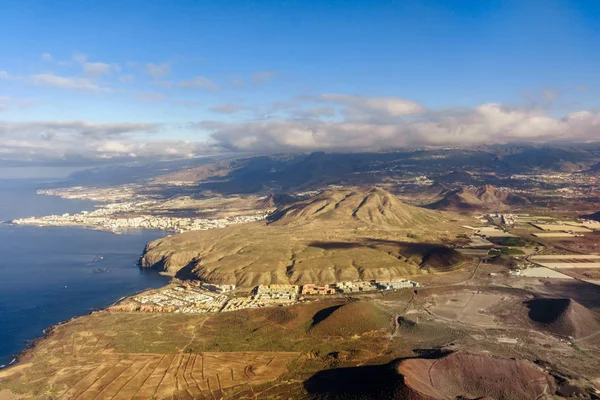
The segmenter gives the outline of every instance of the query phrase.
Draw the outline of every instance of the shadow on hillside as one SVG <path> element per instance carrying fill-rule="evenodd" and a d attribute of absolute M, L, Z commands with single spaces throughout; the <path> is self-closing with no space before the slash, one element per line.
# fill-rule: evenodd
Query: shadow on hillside
<path fill-rule="evenodd" d="M 193 272 L 194 267 L 195 267 L 194 263 L 189 263 L 184 267 L 179 270 L 175 275 L 175 278 L 182 280 L 191 280 L 198 279 L 196 275 Z"/>
<path fill-rule="evenodd" d="M 316 399 L 351 399 L 355 400 L 380 399 L 400 399 L 409 398 L 402 375 L 398 373 L 397 369 L 400 362 L 414 357 L 409 357 L 395 360 L 387 364 L 355 367 L 336 368 L 317 372 L 304 382 L 304 389 Z M 414 352 L 419 354 L 418 358 L 437 359 L 446 356 L 451 352 L 434 349 L 418 349 Z"/>
<path fill-rule="evenodd" d="M 399 396 L 403 388 L 403 377 L 397 373 L 394 367 L 395 363 L 381 365 L 341 368 L 319 371 L 304 382 L 304 387 L 307 392 L 318 399 L 389 399 L 404 398 Z"/>
<path fill-rule="evenodd" d="M 600 314 L 600 286 L 593 284 L 576 280 L 570 280 L 566 281 L 562 280 L 556 280 L 562 282 L 555 282 L 551 280 L 545 282 L 545 291 L 553 297 L 562 298 L 570 298 L 582 305 Z"/>
<path fill-rule="evenodd" d="M 397 241 L 384 239 L 361 238 L 353 242 L 331 241 L 314 241 L 309 243 L 309 246 L 327 250 L 348 249 L 365 247 L 375 249 L 379 249 L 385 247 L 393 247 L 398 249 L 404 256 L 419 255 L 425 255 L 435 251 L 452 250 L 448 247 L 443 245 L 430 243 Z"/>
<path fill-rule="evenodd" d="M 419 267 L 442 271 L 448 271 L 455 265 L 465 261 L 467 258 L 455 250 L 449 247 L 440 244 L 407 242 L 382 239 L 362 238 L 352 242 L 332 241 L 314 241 L 309 243 L 309 246 L 329 251 L 334 250 L 343 250 L 364 248 L 375 249 L 379 251 L 384 252 L 399 259 L 414 263 L 419 262 Z"/>
<path fill-rule="evenodd" d="M 314 314 L 311 324 L 311 327 L 314 326 L 328 317 L 335 311 L 340 308 L 343 304 L 328 307 L 320 310 Z"/>

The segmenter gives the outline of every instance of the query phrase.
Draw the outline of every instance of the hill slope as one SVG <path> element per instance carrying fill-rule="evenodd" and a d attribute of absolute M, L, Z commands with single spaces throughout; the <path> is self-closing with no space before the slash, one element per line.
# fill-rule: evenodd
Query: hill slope
<path fill-rule="evenodd" d="M 391 327 L 391 315 L 386 312 L 372 302 L 358 301 L 353 301 L 349 303 L 335 308 L 331 313 L 322 320 L 318 321 L 314 321 L 310 329 L 311 334 L 323 336 L 348 336 L 359 335 L 373 331 L 386 329 L 389 331 Z"/>
<path fill-rule="evenodd" d="M 533 323 L 543 329 L 555 334 L 563 336 L 570 336 L 576 338 L 585 337 L 591 335 L 600 331 L 600 318 L 587 308 L 571 299 L 565 298 L 543 298 L 527 301 L 526 305 L 529 309 L 529 317 Z"/>
<path fill-rule="evenodd" d="M 584 217 L 592 220 L 599 221 L 600 223 L 600 211 L 599 211 L 595 213 L 590 215 L 587 215 Z"/>
<path fill-rule="evenodd" d="M 537 398 L 556 387 L 554 379 L 544 371 L 529 362 L 524 360 L 508 359 L 494 357 L 487 354 L 456 352 L 439 359 L 427 359 L 419 358 L 403 360 L 398 367 L 398 372 L 403 376 L 406 389 L 417 398 L 428 399 L 516 399 L 528 400 Z"/>
<path fill-rule="evenodd" d="M 419 225 L 432 225 L 447 219 L 443 214 L 433 211 L 405 204 L 390 193 L 380 188 L 373 188 L 367 191 L 333 190 L 326 191 L 309 199 L 278 209 L 268 220 L 279 225 L 299 225 L 314 222 L 360 222 L 370 225 L 386 226 L 404 228 Z"/>
<path fill-rule="evenodd" d="M 428 206 L 428 208 L 440 210 L 504 210 L 513 207 L 526 206 L 532 203 L 528 198 L 508 192 L 500 191 L 491 185 L 486 185 L 480 188 L 467 187 L 449 192 L 440 200 Z"/>
<path fill-rule="evenodd" d="M 261 209 L 270 209 L 279 207 L 293 203 L 297 201 L 296 198 L 287 194 L 279 193 L 280 194 L 275 193 L 271 193 L 264 198 L 257 201 L 256 204 L 256 208 Z"/>
<path fill-rule="evenodd" d="M 465 259 L 462 255 L 441 243 L 442 238 L 450 238 L 463 231 L 460 220 L 452 221 L 453 215 L 405 205 L 388 193 L 378 189 L 367 191 L 331 191 L 278 209 L 271 221 L 236 225 L 221 229 L 189 232 L 160 239 L 148 244 L 141 261 L 143 267 L 153 267 L 183 278 L 195 278 L 216 283 L 230 283 L 245 287 L 275 283 L 331 283 L 339 281 L 382 279 L 393 279 L 422 274 L 425 269 L 446 270 Z M 426 237 L 427 242 L 417 241 Z"/>

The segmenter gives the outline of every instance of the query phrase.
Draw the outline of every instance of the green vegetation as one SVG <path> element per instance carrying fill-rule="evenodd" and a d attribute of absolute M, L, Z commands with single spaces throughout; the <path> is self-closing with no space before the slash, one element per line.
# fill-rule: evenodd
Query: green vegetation
<path fill-rule="evenodd" d="M 511 255 L 522 255 L 526 254 L 521 250 L 516 248 L 503 248 L 499 249 L 494 249 L 490 250 L 489 255 L 490 256 Z"/>
<path fill-rule="evenodd" d="M 501 250 L 503 254 L 510 255 L 521 255 L 525 254 L 522 250 L 514 248 L 504 248 Z"/>
<path fill-rule="evenodd" d="M 520 238 L 505 238 L 500 244 L 504 246 L 520 246 L 522 241 Z"/>

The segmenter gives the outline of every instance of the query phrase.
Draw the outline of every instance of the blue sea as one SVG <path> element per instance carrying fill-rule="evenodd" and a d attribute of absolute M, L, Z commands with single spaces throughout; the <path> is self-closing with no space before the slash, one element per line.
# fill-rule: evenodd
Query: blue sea
<path fill-rule="evenodd" d="M 159 287 L 168 283 L 168 279 L 151 270 L 142 270 L 136 264 L 146 243 L 164 235 L 161 231 L 135 230 L 118 235 L 81 228 L 17 226 L 0 223 L 0 365 L 8 365 L 20 351 L 26 348 L 30 341 L 43 335 L 43 330 L 55 324 L 109 305 L 123 297 L 144 289 Z M 30 181 L 0 181 L 0 222 L 22 217 L 92 210 L 95 204 L 87 201 L 69 200 L 34 194 L 43 183 Z"/>

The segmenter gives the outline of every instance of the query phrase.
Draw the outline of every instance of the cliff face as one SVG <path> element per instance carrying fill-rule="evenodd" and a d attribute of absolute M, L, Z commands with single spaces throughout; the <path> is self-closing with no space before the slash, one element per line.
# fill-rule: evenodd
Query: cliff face
<path fill-rule="evenodd" d="M 157 240 L 148 244 L 141 261 L 143 267 L 153 267 L 179 277 L 200 279 L 208 282 L 234 284 L 244 287 L 275 283 L 330 283 L 347 280 L 392 279 L 422 274 L 424 269 L 448 269 L 465 259 L 459 253 L 443 245 L 430 243 L 445 237 L 453 237 L 458 231 L 460 222 L 451 222 L 445 214 L 405 205 L 389 193 L 377 189 L 365 192 L 327 192 L 308 200 L 281 207 L 268 222 L 249 223 L 215 230 L 188 232 Z M 419 242 L 420 237 L 427 238 L 428 243 Z"/>

